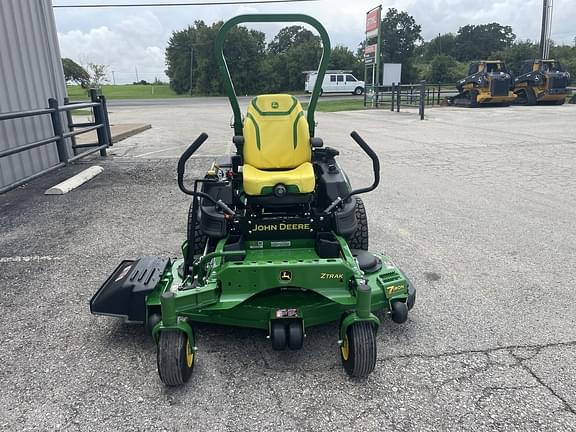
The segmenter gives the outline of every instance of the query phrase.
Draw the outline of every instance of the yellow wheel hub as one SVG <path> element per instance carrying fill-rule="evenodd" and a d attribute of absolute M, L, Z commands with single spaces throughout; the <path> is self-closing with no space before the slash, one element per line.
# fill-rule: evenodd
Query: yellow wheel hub
<path fill-rule="evenodd" d="M 342 357 L 345 361 L 347 361 L 349 357 L 349 344 L 347 335 L 345 335 L 340 348 Z"/>
<path fill-rule="evenodd" d="M 186 362 L 188 367 L 191 368 L 193 364 L 194 354 L 190 345 L 190 342 L 187 338 L 186 349 Z"/>

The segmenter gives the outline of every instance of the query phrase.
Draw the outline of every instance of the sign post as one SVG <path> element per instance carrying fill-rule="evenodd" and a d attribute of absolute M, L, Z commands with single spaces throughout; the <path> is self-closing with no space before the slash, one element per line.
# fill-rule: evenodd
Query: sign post
<path fill-rule="evenodd" d="M 364 80 L 367 85 L 369 76 L 370 79 L 372 93 L 372 105 L 377 95 L 380 77 L 381 55 L 381 15 L 382 7 L 381 5 L 367 12 L 366 18 L 364 58 L 365 64 L 365 73 Z M 367 96 L 368 91 L 364 91 L 364 106 L 366 106 Z"/>

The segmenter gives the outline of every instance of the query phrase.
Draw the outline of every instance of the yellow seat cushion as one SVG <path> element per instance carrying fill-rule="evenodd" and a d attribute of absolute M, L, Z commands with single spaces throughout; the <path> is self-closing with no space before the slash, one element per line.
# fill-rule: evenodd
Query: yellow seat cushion
<path fill-rule="evenodd" d="M 274 186 L 280 183 L 285 185 L 289 193 L 311 193 L 315 187 L 315 179 L 313 167 L 311 163 L 312 152 L 310 142 L 309 127 L 303 110 L 299 102 L 294 96 L 286 94 L 269 94 L 254 97 L 249 106 L 243 128 L 244 143 L 243 148 L 243 180 L 244 190 L 247 195 L 267 195 L 271 193 Z"/>
<path fill-rule="evenodd" d="M 258 169 L 289 169 L 297 167 L 306 162 L 311 162 L 311 151 L 309 130 L 307 121 L 300 103 L 294 96 L 286 94 L 271 94 L 254 97 L 249 106 L 243 128 L 244 143 L 243 148 L 243 156 L 244 162 Z"/>
<path fill-rule="evenodd" d="M 266 195 L 272 193 L 274 186 L 280 183 L 285 184 L 289 193 L 310 193 L 314 191 L 315 185 L 315 178 L 313 166 L 310 162 L 305 162 L 294 169 L 278 171 L 273 171 L 261 170 L 248 164 L 244 164 L 243 169 L 243 180 L 244 190 L 247 195 Z"/>

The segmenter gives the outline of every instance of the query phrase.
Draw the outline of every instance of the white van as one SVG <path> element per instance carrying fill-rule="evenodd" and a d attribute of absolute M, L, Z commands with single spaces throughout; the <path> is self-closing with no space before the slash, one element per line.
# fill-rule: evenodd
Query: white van
<path fill-rule="evenodd" d="M 349 72 L 337 71 L 327 71 L 324 77 L 321 92 L 321 94 L 326 93 L 350 93 L 356 95 L 362 95 L 364 91 L 365 85 L 364 81 L 360 81 Z M 309 72 L 306 74 L 305 91 L 307 93 L 312 93 L 317 77 L 317 72 Z"/>

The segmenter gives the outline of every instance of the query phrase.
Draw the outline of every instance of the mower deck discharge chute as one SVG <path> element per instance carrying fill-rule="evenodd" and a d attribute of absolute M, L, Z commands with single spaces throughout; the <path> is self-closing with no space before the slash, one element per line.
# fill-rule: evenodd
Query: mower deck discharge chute
<path fill-rule="evenodd" d="M 379 184 L 380 169 L 377 155 L 355 131 L 350 136 L 372 160 L 375 181 L 369 187 L 353 190 L 346 175 L 335 159 L 339 152 L 315 136 L 314 113 L 330 52 L 330 42 L 326 31 L 318 21 L 305 15 L 273 15 L 240 15 L 223 24 L 216 42 L 218 59 L 234 114 L 234 154 L 223 156 L 214 162 L 203 179 L 196 180 L 191 188 L 184 183 L 185 163 L 209 136 L 201 134 L 178 161 L 178 183 L 181 190 L 192 197 L 188 220 L 188 237 L 182 247 L 183 258 L 172 261 L 157 257 L 146 257 L 122 263 L 91 300 L 91 313 L 125 317 L 131 321 L 143 321 L 158 345 L 157 358 L 159 375 L 166 385 L 178 385 L 188 380 L 193 370 L 196 349 L 193 322 L 215 323 L 266 330 L 274 349 L 301 349 L 307 327 L 340 320 L 339 334 L 335 335 L 344 369 L 352 376 L 365 377 L 374 369 L 376 362 L 376 332 L 380 322 L 374 312 L 387 311 L 394 322 L 403 323 L 414 304 L 416 292 L 406 277 L 386 255 L 368 252 L 368 228 L 365 209 L 359 194 L 374 190 Z M 241 22 L 277 22 L 306 22 L 318 30 L 323 42 L 323 54 L 308 111 L 304 113 L 298 99 L 286 94 L 259 95 L 250 103 L 246 117 L 242 117 L 223 53 L 224 38 L 230 28 Z"/>

